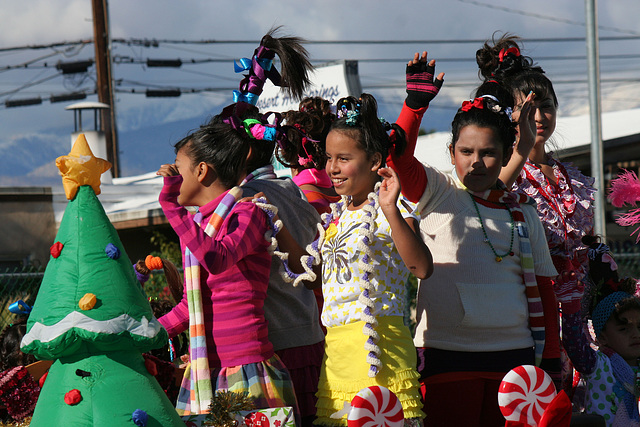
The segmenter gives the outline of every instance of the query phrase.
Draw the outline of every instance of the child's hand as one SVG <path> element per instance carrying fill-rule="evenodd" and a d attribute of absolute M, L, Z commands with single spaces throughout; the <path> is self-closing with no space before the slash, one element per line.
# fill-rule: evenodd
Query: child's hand
<path fill-rule="evenodd" d="M 440 73 L 434 81 L 435 65 L 436 60 L 427 61 L 427 52 L 423 51 L 422 56 L 416 52 L 413 59 L 408 62 L 406 69 L 406 90 L 407 92 L 406 103 L 409 108 L 417 109 L 426 107 L 430 102 L 438 93 L 443 83 L 444 73 Z"/>
<path fill-rule="evenodd" d="M 561 303 L 566 304 L 580 302 L 584 292 L 584 284 L 578 279 L 575 271 L 570 270 L 568 271 L 564 271 L 558 276 L 554 285 L 554 290 L 557 300 Z"/>
<path fill-rule="evenodd" d="M 163 164 L 160 168 L 156 173 L 156 175 L 159 175 L 165 177 L 179 175 L 179 172 L 175 164 Z"/>
<path fill-rule="evenodd" d="M 535 98 L 535 93 L 530 92 L 520 108 L 520 114 L 518 120 L 518 138 L 515 149 L 519 152 L 527 156 L 535 144 L 536 135 L 535 110 L 536 109 L 531 107 Z"/>
<path fill-rule="evenodd" d="M 380 168 L 377 174 L 383 178 L 380 188 L 379 195 L 379 204 L 381 209 L 390 208 L 395 208 L 401 189 L 400 181 L 395 171 L 391 168 Z"/>

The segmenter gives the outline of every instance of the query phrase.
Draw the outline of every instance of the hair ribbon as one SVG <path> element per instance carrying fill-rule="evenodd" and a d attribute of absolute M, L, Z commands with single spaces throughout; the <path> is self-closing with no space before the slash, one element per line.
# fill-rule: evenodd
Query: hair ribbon
<path fill-rule="evenodd" d="M 10 305 L 9 307 L 9 311 L 14 314 L 26 315 L 30 313 L 32 309 L 32 307 L 27 304 L 22 300 L 18 300 Z"/>
<path fill-rule="evenodd" d="M 511 47 L 507 49 L 501 49 L 499 53 L 499 62 L 503 62 L 504 59 L 507 55 L 512 54 L 516 57 L 520 57 L 520 52 L 518 48 L 516 47 Z"/>
<path fill-rule="evenodd" d="M 472 101 L 463 101 L 462 105 L 460 109 L 462 111 L 467 112 L 474 108 L 480 109 L 484 109 L 484 98 L 482 97 L 478 97 L 480 98 L 476 98 Z"/>

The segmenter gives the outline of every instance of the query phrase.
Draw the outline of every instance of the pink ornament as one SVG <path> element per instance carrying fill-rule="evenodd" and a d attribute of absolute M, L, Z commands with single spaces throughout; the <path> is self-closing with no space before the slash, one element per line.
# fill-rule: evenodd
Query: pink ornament
<path fill-rule="evenodd" d="M 506 420 L 522 423 L 531 426 L 537 426 L 545 410 L 557 394 L 555 387 L 550 377 L 541 369 L 531 365 L 521 365 L 508 372 L 501 382 L 498 395 L 498 402 L 502 413 Z"/>
<path fill-rule="evenodd" d="M 385 387 L 379 386 L 372 386 L 359 391 L 351 402 L 351 408 L 348 415 L 348 427 L 402 427 L 404 424 L 404 415 L 401 403 L 395 394 Z"/>

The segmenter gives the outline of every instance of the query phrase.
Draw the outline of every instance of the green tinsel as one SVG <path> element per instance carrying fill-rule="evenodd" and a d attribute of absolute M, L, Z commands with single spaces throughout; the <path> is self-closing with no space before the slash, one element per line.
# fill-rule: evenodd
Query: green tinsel
<path fill-rule="evenodd" d="M 232 415 L 242 411 L 246 411 L 254 409 L 254 399 L 249 397 L 248 392 L 241 393 L 226 391 L 217 391 L 209 407 L 209 411 L 203 425 L 219 427 L 236 427 L 237 424 Z"/>

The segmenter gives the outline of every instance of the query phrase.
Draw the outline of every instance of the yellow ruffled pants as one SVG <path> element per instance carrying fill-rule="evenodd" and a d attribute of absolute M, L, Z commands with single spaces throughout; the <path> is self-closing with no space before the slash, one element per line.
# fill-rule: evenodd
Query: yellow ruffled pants
<path fill-rule="evenodd" d="M 424 418 L 419 389 L 419 375 L 416 371 L 416 351 L 408 328 L 404 326 L 402 317 L 396 316 L 377 317 L 379 324 L 376 329 L 381 338 L 378 344 L 382 352 L 381 357 L 382 367 L 374 378 L 368 377 L 369 365 L 366 361 L 368 351 L 363 347 L 367 338 L 363 333 L 364 322 L 360 321 L 336 327 L 328 327 L 325 339 L 325 354 L 321 370 L 317 396 L 317 417 L 316 424 L 335 426 L 347 426 L 347 413 L 340 419 L 329 418 L 331 415 L 343 409 L 345 402 L 350 403 L 357 393 L 364 388 L 376 385 L 386 387 L 395 393 L 402 403 L 405 419 L 414 418 Z"/>

